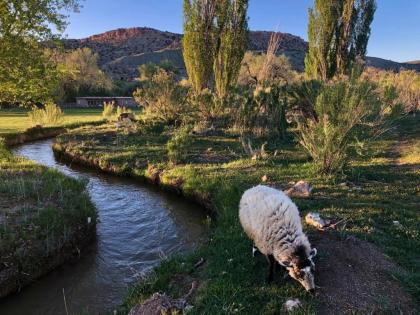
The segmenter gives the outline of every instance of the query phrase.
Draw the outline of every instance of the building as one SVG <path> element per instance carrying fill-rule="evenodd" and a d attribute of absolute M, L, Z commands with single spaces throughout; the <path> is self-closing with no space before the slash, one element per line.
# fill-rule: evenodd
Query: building
<path fill-rule="evenodd" d="M 133 97 L 93 97 L 90 96 L 86 97 L 76 97 L 76 101 L 77 107 L 103 107 L 104 102 L 114 102 L 116 106 L 133 107 L 137 107 L 138 105 L 135 101 Z"/>

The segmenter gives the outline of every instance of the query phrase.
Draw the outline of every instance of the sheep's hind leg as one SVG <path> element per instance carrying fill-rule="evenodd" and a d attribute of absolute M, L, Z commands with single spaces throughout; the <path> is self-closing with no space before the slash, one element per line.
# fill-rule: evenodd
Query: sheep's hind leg
<path fill-rule="evenodd" d="M 276 262 L 273 255 L 267 255 L 266 257 L 269 264 L 269 271 L 268 275 L 267 282 L 270 283 L 273 281 L 274 274 L 276 263 Z"/>

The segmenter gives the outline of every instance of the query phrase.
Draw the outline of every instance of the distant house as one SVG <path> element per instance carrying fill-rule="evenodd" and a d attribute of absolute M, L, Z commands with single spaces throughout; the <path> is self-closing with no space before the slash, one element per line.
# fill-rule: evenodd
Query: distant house
<path fill-rule="evenodd" d="M 137 107 L 138 105 L 135 101 L 133 97 L 94 97 L 88 96 L 86 97 L 76 97 L 76 101 L 77 107 L 103 107 L 104 102 L 115 102 L 115 105 L 119 106 L 130 107 Z"/>

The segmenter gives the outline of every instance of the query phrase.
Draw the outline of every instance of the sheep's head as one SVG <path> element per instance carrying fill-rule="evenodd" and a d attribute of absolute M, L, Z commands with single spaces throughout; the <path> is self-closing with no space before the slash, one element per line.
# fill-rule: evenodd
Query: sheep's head
<path fill-rule="evenodd" d="M 309 255 L 306 254 L 304 248 L 298 248 L 293 255 L 291 261 L 285 261 L 280 263 L 286 267 L 291 277 L 296 280 L 304 287 L 306 291 L 313 293 L 315 290 L 314 273 L 315 269 L 315 265 L 312 259 L 317 255 L 317 251 L 314 247 L 310 252 Z"/>

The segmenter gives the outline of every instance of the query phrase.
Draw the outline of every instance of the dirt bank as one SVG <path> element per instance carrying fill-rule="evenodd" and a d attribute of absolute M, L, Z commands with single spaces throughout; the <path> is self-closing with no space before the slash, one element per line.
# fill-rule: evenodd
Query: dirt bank
<path fill-rule="evenodd" d="M 43 128 L 39 127 L 35 127 L 27 130 L 22 133 L 10 134 L 4 136 L 6 146 L 13 146 L 21 144 L 38 140 L 46 139 L 55 137 L 65 132 L 67 129 L 59 127 Z"/>

